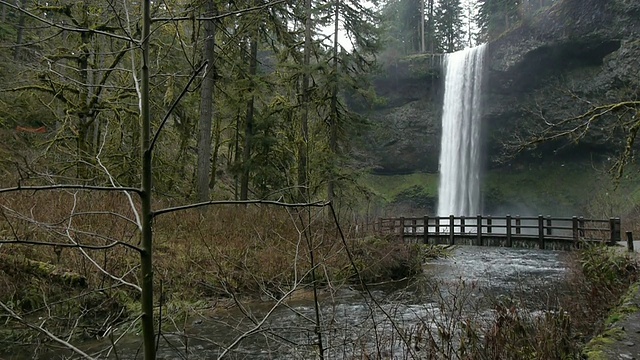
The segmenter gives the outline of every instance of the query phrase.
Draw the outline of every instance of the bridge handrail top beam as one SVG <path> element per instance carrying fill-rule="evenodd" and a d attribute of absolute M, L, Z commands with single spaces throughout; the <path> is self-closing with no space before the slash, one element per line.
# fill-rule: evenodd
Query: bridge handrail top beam
<path fill-rule="evenodd" d="M 382 221 L 405 220 L 423 220 L 425 217 L 429 219 L 440 219 L 449 220 L 451 216 L 439 216 L 426 215 L 419 217 L 411 216 L 380 218 Z M 481 219 L 506 220 L 508 217 L 513 219 L 517 218 L 521 220 L 538 220 L 540 216 L 530 216 L 508 215 L 503 216 L 481 215 Z M 581 221 L 588 222 L 595 222 L 608 223 L 612 219 L 621 219 L 618 217 L 614 217 L 607 219 L 594 219 L 582 217 L 575 217 L 576 218 Z M 572 221 L 574 217 L 563 217 L 543 216 L 544 220 Z M 454 220 L 467 219 L 476 219 L 478 216 L 454 216 Z"/>

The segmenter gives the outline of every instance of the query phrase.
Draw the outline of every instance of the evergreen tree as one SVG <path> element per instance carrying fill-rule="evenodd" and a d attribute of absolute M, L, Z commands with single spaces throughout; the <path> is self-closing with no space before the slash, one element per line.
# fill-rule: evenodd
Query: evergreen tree
<path fill-rule="evenodd" d="M 327 183 L 327 195 L 330 200 L 334 199 L 338 193 L 345 193 L 345 184 L 354 178 L 353 167 L 346 162 L 344 157 L 349 151 L 349 140 L 356 129 L 362 122 L 359 116 L 347 108 L 344 91 L 340 89 L 348 88 L 352 92 L 363 98 L 365 102 L 373 100 L 369 75 L 375 68 L 375 57 L 381 46 L 380 37 L 380 30 L 376 25 L 380 20 L 378 14 L 371 8 L 363 5 L 358 0 L 334 0 L 330 9 L 333 13 L 333 41 L 324 55 L 329 57 L 327 63 L 331 63 L 325 82 L 329 101 L 328 109 L 322 111 L 325 115 L 322 123 L 326 124 L 328 137 L 326 157 L 328 161 L 324 161 L 324 170 L 320 180 Z M 341 27 L 345 38 L 349 40 L 352 49 L 349 51 L 341 46 L 338 40 Z"/>
<path fill-rule="evenodd" d="M 381 11 L 385 37 L 384 40 L 388 52 L 392 53 L 398 56 L 413 54 L 420 52 L 422 39 L 421 32 L 421 28 L 424 15 L 420 13 L 423 8 L 422 0 L 389 0 L 384 5 Z M 431 35 L 429 25 L 425 24 L 425 39 Z"/>
<path fill-rule="evenodd" d="M 440 0 L 436 9 L 436 29 L 438 38 L 440 41 L 442 51 L 448 53 L 460 50 L 464 47 L 464 19 L 463 21 L 464 11 L 460 0 Z"/>
<path fill-rule="evenodd" d="M 521 0 L 479 0 L 479 10 L 477 20 L 480 30 L 480 39 L 483 41 L 488 41 L 494 38 L 510 28 L 512 26 L 520 19 L 519 11 L 518 11 Z"/>

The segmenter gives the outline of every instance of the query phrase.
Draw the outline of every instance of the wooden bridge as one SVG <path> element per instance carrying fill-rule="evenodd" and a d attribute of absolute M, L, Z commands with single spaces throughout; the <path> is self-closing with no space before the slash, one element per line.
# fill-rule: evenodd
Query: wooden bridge
<path fill-rule="evenodd" d="M 472 217 L 432 217 L 426 216 L 418 218 L 380 218 L 374 226 L 377 233 L 385 236 L 398 238 L 400 241 L 431 244 L 465 245 L 488 246 L 517 247 L 565 250 L 579 247 L 585 243 L 602 243 L 610 245 L 614 245 L 621 240 L 621 223 L 620 218 L 611 218 L 606 220 L 588 219 L 581 217 L 566 218 L 546 216 L 528 217 L 512 216 L 508 215 L 503 217 L 481 216 Z"/>

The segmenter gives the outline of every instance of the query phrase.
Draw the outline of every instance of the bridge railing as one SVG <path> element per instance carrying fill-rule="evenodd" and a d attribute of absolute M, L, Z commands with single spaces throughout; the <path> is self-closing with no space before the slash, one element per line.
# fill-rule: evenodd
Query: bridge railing
<path fill-rule="evenodd" d="M 374 227 L 377 232 L 384 235 L 395 235 L 402 239 L 409 238 L 416 240 L 423 236 L 425 244 L 432 237 L 447 237 L 452 245 L 458 237 L 475 238 L 475 244 L 482 245 L 484 238 L 506 238 L 506 246 L 512 246 L 512 240 L 525 240 L 532 241 L 537 240 L 539 248 L 544 248 L 545 241 L 564 241 L 576 243 L 583 241 L 590 242 L 605 242 L 613 244 L 621 240 L 621 227 L 620 218 L 600 219 L 590 219 L 582 217 L 554 217 L 548 216 L 526 217 L 506 215 L 501 217 L 485 216 L 479 216 L 472 217 L 457 216 L 441 217 L 432 217 L 428 216 L 420 217 L 379 218 Z"/>

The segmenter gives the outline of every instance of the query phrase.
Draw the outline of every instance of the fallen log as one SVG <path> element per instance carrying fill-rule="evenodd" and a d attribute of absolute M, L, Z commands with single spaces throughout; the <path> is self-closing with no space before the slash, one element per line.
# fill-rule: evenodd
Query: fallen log
<path fill-rule="evenodd" d="M 52 264 L 40 261 L 29 259 L 23 256 L 16 256 L 0 253 L 0 270 L 10 275 L 27 274 L 41 278 L 47 278 L 57 283 L 74 287 L 87 288 L 87 278 L 74 272 L 64 270 Z"/>

